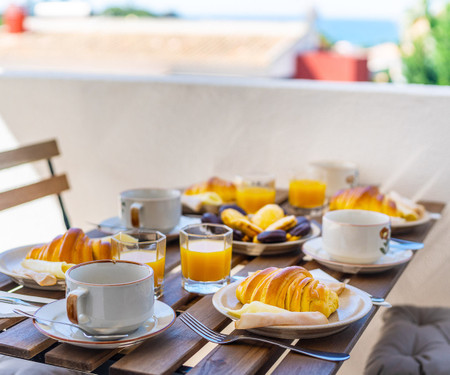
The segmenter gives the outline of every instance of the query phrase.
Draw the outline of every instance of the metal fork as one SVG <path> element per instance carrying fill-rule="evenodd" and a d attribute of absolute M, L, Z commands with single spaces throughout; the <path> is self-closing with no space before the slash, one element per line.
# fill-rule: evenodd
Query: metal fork
<path fill-rule="evenodd" d="M 259 341 L 276 345 L 289 350 L 316 358 L 331 361 L 343 361 L 351 357 L 349 354 L 343 353 L 326 352 L 307 349 L 303 349 L 298 347 L 268 339 L 253 336 L 239 335 L 227 335 L 216 332 L 212 330 L 199 321 L 193 316 L 187 312 L 185 312 L 178 318 L 193 331 L 207 340 L 216 344 L 228 344 L 238 340 L 250 340 Z"/>

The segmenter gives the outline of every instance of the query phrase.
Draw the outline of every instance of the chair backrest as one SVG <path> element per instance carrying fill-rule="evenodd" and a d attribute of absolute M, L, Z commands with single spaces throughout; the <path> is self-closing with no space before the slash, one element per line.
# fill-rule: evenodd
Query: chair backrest
<path fill-rule="evenodd" d="M 47 196 L 56 194 L 58 198 L 61 208 L 65 224 L 68 230 L 70 225 L 63 203 L 60 193 L 70 188 L 65 174 L 59 175 L 55 175 L 52 163 L 51 158 L 60 154 L 58 148 L 56 140 L 52 140 L 43 142 L 6 151 L 0 153 L 0 170 L 42 160 L 47 160 L 48 166 L 52 177 L 28 185 L 15 188 L 4 192 L 0 192 L 0 211 L 9 208 Z"/>

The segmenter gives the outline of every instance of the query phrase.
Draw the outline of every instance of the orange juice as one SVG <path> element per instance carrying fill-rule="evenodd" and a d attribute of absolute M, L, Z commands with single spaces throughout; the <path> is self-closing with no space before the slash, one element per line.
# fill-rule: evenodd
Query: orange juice
<path fill-rule="evenodd" d="M 181 257 L 182 273 L 184 278 L 196 281 L 208 282 L 211 281 L 219 281 L 228 277 L 230 273 L 232 248 L 231 246 L 224 248 L 224 241 L 206 240 L 189 241 L 188 249 L 181 246 Z"/>
<path fill-rule="evenodd" d="M 162 283 L 164 278 L 165 260 L 165 256 L 157 259 L 157 251 L 134 250 L 132 251 L 125 251 L 120 254 L 120 259 L 142 263 L 149 265 L 154 271 L 154 277 L 155 287 L 159 287 Z"/>
<path fill-rule="evenodd" d="M 254 213 L 267 204 L 274 203 L 276 194 L 275 189 L 271 188 L 263 187 L 259 187 L 242 187 L 237 190 L 236 199 L 237 205 L 241 207 L 248 213 Z"/>
<path fill-rule="evenodd" d="M 290 205 L 297 207 L 304 208 L 312 208 L 319 207 L 323 205 L 325 201 L 325 196 L 326 184 L 320 181 L 312 180 L 291 180 L 289 187 L 289 201 Z"/>

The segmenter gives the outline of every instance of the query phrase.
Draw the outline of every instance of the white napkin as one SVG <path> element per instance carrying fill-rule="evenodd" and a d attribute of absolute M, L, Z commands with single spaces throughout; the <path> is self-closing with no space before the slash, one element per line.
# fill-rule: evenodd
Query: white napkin
<path fill-rule="evenodd" d="M 8 318 L 19 317 L 21 316 L 13 312 L 14 309 L 19 309 L 29 313 L 34 314 L 35 312 L 40 306 L 26 306 L 18 304 L 14 304 L 4 303 L 0 302 L 0 318 Z"/>
<path fill-rule="evenodd" d="M 14 313 L 13 310 L 17 308 L 26 312 L 33 313 L 42 306 L 27 306 L 19 304 L 15 304 L 5 303 L 0 302 L 0 318 L 4 318 L 19 317 L 20 315 Z M 11 293 L 0 291 L 0 297 L 6 296 L 11 297 L 19 298 L 32 304 L 33 302 L 44 303 L 49 303 L 55 301 L 55 299 L 40 297 L 19 294 L 15 293 Z"/>

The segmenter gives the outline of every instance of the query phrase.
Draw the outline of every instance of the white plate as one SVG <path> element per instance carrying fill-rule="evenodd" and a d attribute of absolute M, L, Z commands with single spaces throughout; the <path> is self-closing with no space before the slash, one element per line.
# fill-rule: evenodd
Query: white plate
<path fill-rule="evenodd" d="M 328 324 L 306 326 L 274 326 L 249 329 L 249 331 L 266 336 L 289 339 L 312 338 L 324 337 L 338 332 L 344 329 L 350 324 L 364 317 L 372 309 L 372 301 L 370 297 L 367 293 L 347 284 L 346 287 L 339 297 L 339 308 L 328 318 L 329 322 Z M 237 287 L 241 281 L 237 281 L 220 289 L 213 297 L 213 305 L 219 312 L 231 319 L 236 320 L 225 308 L 234 309 L 238 309 L 243 306 L 238 300 L 235 295 Z"/>
<path fill-rule="evenodd" d="M 57 279 L 56 285 L 46 286 L 41 286 L 32 279 L 28 277 L 22 275 L 15 272 L 15 270 L 24 268 L 20 264 L 30 249 L 37 246 L 42 246 L 42 244 L 35 244 L 20 247 L 5 251 L 0 254 L 0 272 L 10 277 L 17 283 L 24 286 L 36 289 L 50 290 L 54 290 L 65 291 L 65 280 L 61 279 Z"/>
<path fill-rule="evenodd" d="M 120 217 L 113 217 L 102 221 L 98 226 L 101 231 L 108 234 L 114 234 L 121 231 L 133 228 L 127 228 L 123 227 L 120 221 Z M 200 223 L 202 219 L 195 217 L 190 217 L 182 215 L 178 224 L 170 233 L 166 234 L 167 241 L 171 241 L 177 239 L 178 239 L 179 233 L 182 228 L 188 225 L 193 224 Z"/>
<path fill-rule="evenodd" d="M 233 241 L 233 253 L 243 254 L 251 256 L 268 255 L 280 255 L 286 253 L 291 252 L 299 248 L 303 243 L 316 237 L 320 235 L 321 231 L 320 227 L 312 221 L 311 224 L 311 232 L 306 236 L 296 241 L 288 241 L 280 243 L 265 244 L 259 243 L 248 242 L 238 241 Z"/>
<path fill-rule="evenodd" d="M 393 232 L 397 232 L 402 231 L 407 229 L 411 229 L 426 223 L 430 221 L 431 217 L 429 213 L 425 212 L 423 216 L 417 220 L 413 221 L 406 221 L 396 220 L 396 218 L 391 218 L 391 228 Z"/>
<path fill-rule="evenodd" d="M 154 311 L 154 317 L 145 322 L 139 329 L 133 332 L 127 337 L 119 340 L 111 341 L 100 341 L 86 338 L 77 328 L 67 326 L 60 324 L 46 325 L 33 321 L 36 328 L 43 334 L 61 342 L 92 349 L 112 349 L 130 346 L 155 336 L 161 333 L 170 327 L 175 321 L 176 315 L 172 308 L 161 301 L 155 300 Z M 39 309 L 35 314 L 37 317 L 70 323 L 67 317 L 66 310 L 66 300 L 62 299 L 44 306 Z"/>
<path fill-rule="evenodd" d="M 368 264 L 353 264 L 339 261 L 332 259 L 328 253 L 322 248 L 322 237 L 319 237 L 306 242 L 303 246 L 302 250 L 305 254 L 310 256 L 319 263 L 333 270 L 341 272 L 354 274 L 361 273 L 375 273 L 384 271 L 392 268 L 398 265 L 408 262 L 414 253 L 410 250 L 401 250 L 390 248 L 389 251 L 374 263 Z"/>

